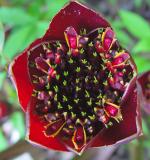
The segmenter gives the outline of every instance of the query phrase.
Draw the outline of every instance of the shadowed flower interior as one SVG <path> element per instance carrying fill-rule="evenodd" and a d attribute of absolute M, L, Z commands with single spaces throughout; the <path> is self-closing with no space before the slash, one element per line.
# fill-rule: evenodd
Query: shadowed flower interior
<path fill-rule="evenodd" d="M 28 51 L 28 58 L 29 62 L 28 65 L 30 78 L 34 88 L 32 96 L 36 99 L 36 104 L 34 108 L 34 114 L 39 115 L 39 121 L 45 122 L 45 126 L 43 129 L 43 134 L 48 137 L 56 137 L 59 139 L 70 148 L 80 153 L 94 137 L 101 131 L 114 125 L 114 121 L 121 122 L 123 119 L 121 112 L 121 99 L 130 81 L 133 77 L 135 72 L 133 66 L 130 56 L 127 51 L 120 46 L 116 38 L 114 33 L 110 27 L 104 28 L 99 28 L 89 33 L 86 33 L 86 29 L 81 29 L 80 33 L 77 33 L 73 27 L 68 27 L 64 32 L 64 34 L 66 41 L 46 41 Z"/>

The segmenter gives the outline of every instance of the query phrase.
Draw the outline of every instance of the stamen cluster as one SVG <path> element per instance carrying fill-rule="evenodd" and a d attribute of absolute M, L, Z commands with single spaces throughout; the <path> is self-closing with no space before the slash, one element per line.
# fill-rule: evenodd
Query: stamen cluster
<path fill-rule="evenodd" d="M 78 35 L 73 27 L 68 27 L 65 32 L 65 36 L 66 42 L 60 41 L 54 41 L 46 42 L 30 50 L 28 58 L 29 60 L 29 72 L 31 80 L 34 85 L 34 91 L 33 95 L 37 100 L 37 104 L 34 112 L 46 123 L 44 133 L 47 136 L 53 137 L 58 136 L 63 141 L 76 150 L 80 150 L 100 131 L 112 125 L 117 121 L 119 123 L 123 118 L 121 112 L 121 99 L 128 84 L 133 77 L 133 69 L 130 63 L 130 56 L 127 51 L 121 47 L 115 37 L 114 33 L 111 28 L 101 28 L 87 34 L 85 32 Z"/>

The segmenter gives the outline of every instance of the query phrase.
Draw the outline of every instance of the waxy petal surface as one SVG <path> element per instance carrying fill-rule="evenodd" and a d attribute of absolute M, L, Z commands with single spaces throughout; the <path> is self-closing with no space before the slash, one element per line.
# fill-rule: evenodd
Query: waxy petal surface
<path fill-rule="evenodd" d="M 140 109 L 139 95 L 135 81 L 133 81 L 133 84 L 131 84 L 129 89 L 128 92 L 124 98 L 123 102 L 121 106 L 122 110 L 123 121 L 121 121 L 118 125 L 117 123 L 111 127 L 105 130 L 103 130 L 103 132 L 99 134 L 93 142 L 92 146 L 94 147 L 105 146 L 115 144 L 126 143 L 132 139 L 133 139 L 138 136 L 142 135 L 142 133 Z"/>
<path fill-rule="evenodd" d="M 58 12 L 50 24 L 49 28 L 46 33 L 44 37 L 44 39 L 49 40 L 49 39 L 58 40 L 64 40 L 64 32 L 67 27 L 71 26 L 79 33 L 81 29 L 86 29 L 88 33 L 93 30 L 97 28 L 104 27 L 109 27 L 110 25 L 100 14 L 86 7 L 75 1 L 71 1 L 71 2 Z"/>
<path fill-rule="evenodd" d="M 67 151 L 67 149 L 64 144 L 61 143 L 60 140 L 55 137 L 55 138 L 47 136 L 45 136 L 44 131 L 45 131 L 44 126 L 47 124 L 43 122 L 43 124 L 40 120 L 39 116 L 37 116 L 34 112 L 35 107 L 38 102 L 37 101 L 33 96 L 30 101 L 30 105 L 29 103 L 28 107 L 26 115 L 27 113 L 27 137 L 26 139 L 30 142 L 39 146 L 43 146 L 42 147 L 54 149 L 54 150 Z"/>
<path fill-rule="evenodd" d="M 31 96 L 33 88 L 30 81 L 28 73 L 28 67 L 27 69 L 28 62 L 27 60 L 28 52 L 31 48 L 41 42 L 41 39 L 37 39 L 39 40 L 34 41 L 28 48 L 24 50 L 24 52 L 14 59 L 14 61 L 10 64 L 9 69 L 9 74 L 16 88 L 18 94 L 19 100 L 20 103 L 23 110 L 26 111 L 27 106 Z"/>

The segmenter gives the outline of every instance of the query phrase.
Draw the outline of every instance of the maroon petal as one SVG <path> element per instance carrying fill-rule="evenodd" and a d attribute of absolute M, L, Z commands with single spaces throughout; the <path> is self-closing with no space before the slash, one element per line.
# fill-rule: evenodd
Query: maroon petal
<path fill-rule="evenodd" d="M 0 121 L 4 119 L 2 118 L 4 118 L 10 114 L 11 110 L 10 106 L 7 102 L 3 101 L 0 101 Z"/>
<path fill-rule="evenodd" d="M 65 30 L 64 34 L 65 32 L 65 37 L 68 45 L 70 49 L 76 49 L 78 46 L 78 35 L 74 28 L 73 27 L 69 27 Z"/>
<path fill-rule="evenodd" d="M 48 72 L 49 66 L 42 57 L 37 57 L 36 59 L 35 57 L 35 62 L 37 69 L 38 69 L 43 72 L 46 73 L 44 72 Z"/>
<path fill-rule="evenodd" d="M 81 29 L 86 29 L 88 33 L 94 29 L 102 27 L 109 27 L 110 25 L 100 14 L 90 9 L 75 1 L 71 1 L 69 4 L 62 9 L 60 11 L 53 19 L 44 37 L 44 39 L 49 40 L 51 39 L 56 40 L 64 40 L 64 31 L 65 31 L 67 27 L 72 26 L 79 34 Z"/>
<path fill-rule="evenodd" d="M 150 71 L 148 71 L 144 73 L 138 77 L 138 81 L 141 87 L 142 91 L 142 96 L 141 94 L 142 98 L 141 102 L 141 106 L 149 115 L 150 113 Z"/>
<path fill-rule="evenodd" d="M 56 137 L 60 132 L 63 128 L 66 123 L 63 119 L 59 119 L 53 122 L 51 122 L 44 128 L 46 128 L 45 132 L 46 136 L 52 137 Z"/>
<path fill-rule="evenodd" d="M 110 49 L 115 39 L 114 38 L 115 35 L 111 28 L 107 28 L 103 35 L 102 36 L 102 45 L 103 47 L 106 52 Z"/>
<path fill-rule="evenodd" d="M 33 87 L 32 87 L 28 74 L 27 63 L 27 52 L 35 45 L 39 44 L 41 41 L 41 39 L 38 39 L 32 43 L 24 52 L 14 59 L 14 61 L 10 64 L 9 69 L 9 74 L 11 78 L 14 83 L 15 86 L 18 93 L 19 101 L 21 105 L 23 110 L 26 111 L 27 105 L 31 96 Z"/>
<path fill-rule="evenodd" d="M 124 98 L 123 102 L 121 106 L 122 110 L 123 121 L 121 121 L 118 125 L 117 123 L 115 124 L 111 127 L 107 129 L 102 131 L 96 138 L 93 142 L 92 147 L 97 147 L 110 145 L 114 144 L 118 144 L 127 142 L 136 137 L 140 136 L 142 133 L 140 116 L 140 112 L 139 95 L 141 93 L 137 93 L 137 87 L 135 83 L 135 80 L 133 80 L 133 83 L 129 86 L 128 91 L 128 92 Z"/>
<path fill-rule="evenodd" d="M 75 131 L 74 130 L 74 134 L 72 140 L 72 141 L 74 145 L 76 150 L 80 152 L 82 149 L 83 148 L 86 146 L 86 135 L 85 131 L 84 126 L 83 126 L 79 124 L 79 125 Z"/>
<path fill-rule="evenodd" d="M 43 122 L 45 121 L 42 122 L 37 114 L 35 114 L 35 109 L 36 103 L 38 103 L 36 98 L 32 97 L 31 98 L 30 103 L 27 110 L 27 127 L 28 125 L 27 132 L 27 140 L 36 145 L 41 146 L 47 148 L 58 150 L 64 151 L 68 151 L 67 150 L 64 144 L 61 143 L 60 140 L 55 137 L 55 138 L 52 136 L 46 136 L 44 133 L 45 130 L 44 125 L 45 127 L 47 123 Z"/>

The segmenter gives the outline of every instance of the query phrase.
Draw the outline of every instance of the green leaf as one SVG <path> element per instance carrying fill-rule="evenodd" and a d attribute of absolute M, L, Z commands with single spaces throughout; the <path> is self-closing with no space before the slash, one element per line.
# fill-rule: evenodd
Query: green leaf
<path fill-rule="evenodd" d="M 6 95 L 8 100 L 11 104 L 17 108 L 19 104 L 18 105 L 19 101 L 18 103 L 18 97 L 14 87 L 12 84 L 6 81 L 5 82 L 3 87 L 7 95 Z"/>
<path fill-rule="evenodd" d="M 109 0 L 107 1 L 111 4 L 109 5 L 115 6 L 117 4 L 117 0 Z"/>
<path fill-rule="evenodd" d="M 146 0 L 147 3 L 150 7 L 150 0 Z"/>
<path fill-rule="evenodd" d="M 45 33 L 49 26 L 49 22 L 45 21 L 40 21 L 39 23 L 38 21 L 37 28 L 37 37 L 42 37 Z"/>
<path fill-rule="evenodd" d="M 13 1 L 9 2 L 10 3 L 13 5 L 18 6 L 24 5 L 29 3 L 31 1 L 29 0 L 11 0 Z"/>
<path fill-rule="evenodd" d="M 149 136 L 149 127 L 145 120 L 143 118 L 142 123 L 143 133 L 148 136 Z"/>
<path fill-rule="evenodd" d="M 44 2 L 40 0 L 35 0 L 37 1 L 31 1 L 29 4 L 28 9 L 28 13 L 29 13 L 34 16 L 39 17 L 42 13 L 42 11 L 43 13 L 46 9 L 43 10 L 44 5 L 45 3 Z"/>
<path fill-rule="evenodd" d="M 123 27 L 123 25 L 121 21 L 117 19 L 118 20 L 115 20 L 111 18 L 110 21 L 114 29 L 122 29 Z"/>
<path fill-rule="evenodd" d="M 3 52 L 4 56 L 7 59 L 11 60 L 17 53 L 21 52 L 31 43 L 36 39 L 44 35 L 48 27 L 49 23 L 45 21 L 41 21 L 31 25 L 26 25 L 22 27 L 17 28 L 14 30 L 12 32 L 6 41 Z M 3 66 L 6 62 L 3 60 Z M 3 56 L 2 58 L 4 59 Z"/>
<path fill-rule="evenodd" d="M 7 63 L 6 60 L 7 59 L 11 60 L 16 54 L 22 51 L 32 42 L 36 39 L 42 36 L 45 32 L 49 24 L 48 22 L 42 21 L 43 22 L 39 22 L 31 26 L 25 25 L 27 26 L 22 27 L 18 27 L 18 29 L 13 30 L 10 35 L 7 39 L 7 40 L 4 47 L 2 61 L 3 66 Z M 14 104 L 14 103 L 17 104 L 17 96 L 15 91 L 14 93 L 14 91 L 10 85 L 6 85 L 5 83 L 5 89 L 8 95 L 9 99 L 10 102 Z M 4 58 L 5 57 L 7 58 Z"/>
<path fill-rule="evenodd" d="M 21 8 L 13 8 L 5 7 L 1 7 L 0 10 L 0 21 L 3 23 L 11 26 L 22 25 L 28 24 L 29 25 L 30 23 L 34 23 L 36 20 L 35 18 L 29 15 L 26 11 Z"/>
<path fill-rule="evenodd" d="M 1 23 L 0 21 L 0 55 L 3 49 L 4 42 L 5 38 L 5 32 L 2 24 Z"/>
<path fill-rule="evenodd" d="M 132 44 L 132 41 L 130 37 L 123 29 L 123 25 L 121 21 L 117 20 L 115 20 L 111 19 L 111 23 L 116 34 L 117 38 L 121 44 L 121 45 L 126 46 L 128 46 Z"/>
<path fill-rule="evenodd" d="M 7 140 L 4 136 L 2 130 L 0 128 L 0 152 L 5 150 L 8 146 L 8 144 Z"/>
<path fill-rule="evenodd" d="M 6 73 L 5 72 L 1 72 L 0 75 L 0 91 L 3 85 L 3 83 L 6 77 Z"/>
<path fill-rule="evenodd" d="M 48 19 L 52 19 L 57 12 L 69 1 L 67 0 L 57 0 L 57 4 L 56 1 L 49 0 L 45 1 L 47 2 L 47 5 L 49 9 L 49 12 L 47 12 L 47 17 Z"/>
<path fill-rule="evenodd" d="M 150 52 L 150 37 L 143 39 L 138 42 L 134 47 L 132 51 L 136 53 Z"/>
<path fill-rule="evenodd" d="M 150 143 L 149 139 L 147 140 L 145 140 L 143 144 L 144 147 L 146 148 L 150 148 Z M 148 151 L 148 157 L 150 157 L 150 153 Z"/>
<path fill-rule="evenodd" d="M 122 46 L 131 46 L 132 44 L 132 40 L 128 34 L 121 30 L 116 30 L 116 35 L 118 39 Z"/>
<path fill-rule="evenodd" d="M 139 15 L 135 13 L 129 11 L 121 10 L 120 12 L 119 10 L 119 15 L 121 18 L 122 22 L 128 31 L 134 36 L 140 39 L 144 37 L 150 36 L 150 26 L 148 22 L 143 18 Z"/>
<path fill-rule="evenodd" d="M 5 42 L 3 53 L 4 51 L 5 57 L 6 57 L 10 59 L 11 59 L 18 53 L 22 51 L 24 50 L 22 49 L 26 49 L 24 48 L 28 46 L 27 45 L 34 39 L 32 38 L 34 35 L 34 30 L 36 30 L 35 28 L 33 31 L 33 26 L 27 26 L 29 25 L 22 27 L 21 27 L 18 29 L 12 31 L 12 32 L 6 41 L 6 44 Z"/>
<path fill-rule="evenodd" d="M 23 112 L 15 112 L 11 115 L 10 119 L 14 127 L 15 128 L 19 131 L 21 138 L 24 137 L 25 133 L 25 126 L 24 117 L 22 113 Z"/>
<path fill-rule="evenodd" d="M 144 58 L 146 57 L 139 56 L 132 54 L 134 55 L 132 55 L 137 66 L 138 70 L 139 73 L 146 72 L 144 71 L 150 70 L 150 64 L 149 66 L 150 62 L 149 64 L 149 59 Z"/>
<path fill-rule="evenodd" d="M 142 0 L 134 0 L 134 5 L 138 8 L 140 8 L 142 5 Z"/>

